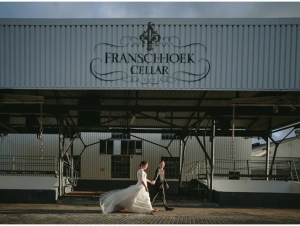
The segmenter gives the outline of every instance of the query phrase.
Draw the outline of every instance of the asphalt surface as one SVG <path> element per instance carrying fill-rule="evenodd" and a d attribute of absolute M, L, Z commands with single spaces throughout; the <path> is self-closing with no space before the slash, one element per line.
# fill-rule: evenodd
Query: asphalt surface
<path fill-rule="evenodd" d="M 169 205 L 175 208 L 173 211 L 165 211 L 161 203 L 156 201 L 153 206 L 160 210 L 152 214 L 124 213 L 120 212 L 107 214 L 102 214 L 98 202 L 98 197 L 91 200 L 83 198 L 60 200 L 54 204 L 0 204 L 0 224 L 300 224 L 300 209 L 245 208 L 221 208 L 215 203 L 186 200 L 174 201 L 170 201 Z"/>

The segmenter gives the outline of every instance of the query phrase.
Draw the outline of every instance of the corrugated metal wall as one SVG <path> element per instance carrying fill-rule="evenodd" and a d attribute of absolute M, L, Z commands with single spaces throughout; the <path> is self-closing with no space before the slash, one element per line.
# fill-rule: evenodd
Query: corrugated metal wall
<path fill-rule="evenodd" d="M 278 157 L 282 157 L 299 158 L 300 160 L 300 139 L 296 139 L 291 142 L 282 142 L 278 147 L 278 149 L 276 155 Z M 275 148 L 273 147 L 270 149 L 273 150 L 273 154 Z"/>
<path fill-rule="evenodd" d="M 40 140 L 38 139 L 36 134 L 10 134 L 2 138 L 2 143 L 0 155 L 0 170 L 12 170 L 16 171 L 20 170 L 29 171 L 58 171 L 58 151 L 59 143 L 58 135 L 50 135 L 48 134 L 43 136 L 43 155 L 41 160 L 40 151 Z"/>
<path fill-rule="evenodd" d="M 280 143 L 277 149 L 276 158 L 300 158 L 300 139 L 288 139 L 290 140 L 283 141 Z M 273 157 L 275 149 L 275 145 L 273 143 L 270 148 L 270 160 Z M 264 149 L 265 151 L 266 147 L 262 146 L 262 147 L 255 149 L 255 150 L 257 154 Z M 260 156 L 261 159 L 265 159 L 265 156 L 261 157 Z M 255 157 L 255 159 L 259 159 L 259 158 L 259 157 Z"/>
<path fill-rule="evenodd" d="M 84 146 L 81 141 L 82 140 L 76 139 L 74 143 L 74 155 L 79 155 L 82 151 L 81 160 L 81 178 L 86 179 L 98 179 L 100 178 L 104 180 L 109 180 L 111 177 L 111 155 L 100 155 L 100 144 L 96 142 L 98 142 L 103 139 L 107 139 L 111 137 L 110 133 L 105 134 L 103 133 L 81 133 L 81 138 L 85 145 L 91 145 L 84 149 Z M 104 170 L 100 171 L 102 167 Z M 90 144 L 97 143 L 94 145 Z"/>
<path fill-rule="evenodd" d="M 292 175 L 288 170 L 294 170 L 294 166 L 298 173 L 298 177 L 300 172 L 299 170 L 300 164 L 299 166 L 300 156 L 300 139 L 291 138 L 281 142 L 278 147 L 277 150 L 273 167 L 273 175 L 278 174 L 283 174 L 287 175 L 287 178 Z M 253 154 L 257 155 L 262 154 L 262 156 L 252 156 L 251 159 L 253 163 L 252 166 L 255 169 L 253 173 L 256 174 L 264 174 L 266 166 L 265 160 L 266 162 L 266 146 L 261 146 L 253 150 Z M 273 159 L 275 148 L 275 144 L 271 143 L 269 158 L 269 166 L 270 168 L 273 161 Z M 294 163 L 291 162 L 294 161 Z"/>
<path fill-rule="evenodd" d="M 231 171 L 240 172 L 240 174 L 246 174 L 245 162 L 251 159 L 251 139 L 238 138 L 234 138 L 235 150 L 234 161 L 231 157 L 231 146 L 232 138 L 224 137 L 218 137 L 215 139 L 214 168 L 214 174 L 227 174 Z M 206 172 L 205 156 L 197 140 L 194 138 L 187 141 L 187 146 L 185 155 L 184 160 L 184 165 L 182 175 L 182 180 L 188 180 L 192 178 L 196 178 L 194 175 L 198 173 L 205 174 Z M 205 145 L 209 156 L 211 157 L 211 143 L 209 138 L 207 137 L 204 142 L 202 138 L 200 138 L 201 142 Z M 189 171 L 193 165 L 195 167 L 195 171 Z M 197 162 L 200 163 L 196 167 Z M 245 179 L 244 177 L 240 179 Z"/>
<path fill-rule="evenodd" d="M 205 19 L 160 19 L 84 20 L 0 20 L 0 88 L 47 89 L 181 89 L 197 90 L 201 89 L 212 90 L 300 90 L 300 66 L 299 62 L 300 44 L 299 18 L 293 19 L 225 19 L 221 20 Z M 105 52 L 119 54 L 119 61 L 122 54 L 147 54 L 146 46 L 142 46 L 139 37 L 146 29 L 149 21 L 156 23 L 154 28 L 161 37 L 160 46 L 154 46 L 149 53 L 154 54 L 170 54 L 175 53 L 173 60 L 181 54 L 186 57 L 181 63 L 138 63 L 137 66 L 168 67 L 168 73 L 162 74 L 131 74 L 133 63 L 126 63 L 124 59 L 121 63 L 105 62 Z M 97 70 L 99 80 L 90 72 L 90 63 L 94 60 L 92 67 Z M 188 59 L 188 54 L 193 54 L 194 62 L 182 63 Z M 202 78 L 200 74 L 206 72 L 210 71 Z M 112 73 L 100 77 L 100 73 Z M 198 74 L 195 76 L 181 71 Z M 113 60 L 112 54 L 109 60 Z"/>
<path fill-rule="evenodd" d="M 10 134 L 4 138 L 0 154 L 1 162 L 7 155 L 11 158 L 34 157 L 34 163 L 41 163 L 41 169 L 34 167 L 34 170 L 53 170 L 54 163 L 54 159 L 58 157 L 59 140 L 57 135 L 44 135 L 44 159 L 40 161 L 39 154 L 39 141 L 35 134 Z M 99 140 L 103 139 L 107 139 L 111 137 L 111 133 L 81 133 L 81 137 L 84 143 L 79 139 L 74 139 L 73 154 L 79 156 L 82 151 L 81 162 L 81 179 L 104 180 L 117 180 L 111 177 L 111 155 L 100 154 L 100 149 Z M 173 157 L 180 157 L 180 140 L 174 140 L 170 145 L 170 140 L 161 140 L 161 134 L 134 134 L 133 140 L 143 139 L 142 144 L 142 155 L 132 155 L 130 159 L 130 180 L 137 180 L 136 173 L 139 168 L 140 161 L 145 160 L 149 161 L 149 165 L 147 171 L 148 178 L 153 179 L 155 170 L 158 166 L 161 157 L 170 157 L 169 151 Z M 231 138 L 218 137 L 215 143 L 215 165 L 216 163 L 215 173 L 228 173 L 232 168 L 232 164 L 228 161 L 230 158 Z M 191 169 L 191 165 L 198 161 L 200 162 L 200 173 L 205 173 L 204 154 L 200 146 L 195 138 L 189 139 L 187 141 L 183 166 L 182 176 L 182 180 L 186 180 L 186 173 Z M 250 159 L 251 151 L 251 139 L 235 138 L 236 153 L 235 160 L 243 160 Z M 206 148 L 210 156 L 210 145 L 209 138 L 206 138 Z M 0 170 L 13 170 L 11 163 L 8 168 L 0 164 Z M 48 160 L 45 160 L 47 156 L 53 159 L 52 165 L 48 166 Z M 65 148 L 67 147 L 70 139 L 66 139 Z M 31 170 L 30 167 L 25 169 L 14 169 L 17 170 Z M 169 146 L 168 151 L 159 145 L 166 147 Z M 89 146 L 84 150 L 84 145 Z M 71 149 L 67 152 L 71 155 Z M 47 165 L 42 166 L 43 162 Z M 240 166 L 236 165 L 237 169 Z M 119 180 L 126 180 L 124 179 L 116 179 Z"/>

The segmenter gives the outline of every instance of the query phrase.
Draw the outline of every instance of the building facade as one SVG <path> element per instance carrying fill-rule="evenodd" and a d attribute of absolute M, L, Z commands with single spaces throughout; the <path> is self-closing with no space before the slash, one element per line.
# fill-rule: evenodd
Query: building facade
<path fill-rule="evenodd" d="M 182 149 L 182 141 L 178 140 L 173 140 L 171 144 L 171 136 L 167 137 L 161 134 L 131 134 L 136 137 L 118 137 L 111 139 L 114 134 L 108 133 L 81 133 L 81 139 L 76 138 L 72 146 L 72 154 L 69 150 L 70 159 L 74 162 L 76 169 L 79 173 L 78 178 L 78 183 L 74 190 L 78 190 L 103 191 L 115 188 L 121 188 L 130 184 L 134 184 L 137 180 L 137 172 L 140 161 L 145 160 L 149 160 L 149 166 L 147 172 L 148 178 L 152 179 L 160 160 L 164 160 L 166 164 L 167 177 L 168 181 L 172 187 L 169 192 L 174 193 L 178 193 L 179 183 L 180 180 L 182 187 L 191 180 L 197 178 L 199 174 L 206 174 L 206 167 L 205 156 L 196 139 L 192 137 L 187 140 L 185 150 Z M 44 146 L 43 159 L 40 158 L 40 143 L 35 134 L 10 134 L 3 138 L 0 157 L 2 162 L 0 170 L 13 171 L 59 171 L 58 135 L 44 135 Z M 223 137 L 217 137 L 215 145 L 216 173 L 221 174 L 228 174 L 229 171 L 233 171 L 233 165 L 230 160 L 231 142 L 231 138 Z M 251 139 L 235 138 L 237 170 L 243 172 L 238 164 L 243 160 L 249 160 L 251 157 Z M 64 151 L 69 146 L 70 140 L 66 139 L 64 146 Z M 211 143 L 207 137 L 205 142 L 209 150 Z M 182 173 L 180 171 L 182 163 Z M 80 159 L 78 163 L 75 162 Z"/>
<path fill-rule="evenodd" d="M 148 177 L 151 178 L 160 160 L 164 159 L 167 163 L 168 179 L 172 184 L 170 192 L 177 193 L 183 181 L 187 181 L 199 174 L 214 174 L 244 173 L 245 169 L 241 162 L 251 158 L 251 139 L 244 139 L 253 136 L 266 136 L 274 129 L 299 122 L 300 66 L 299 62 L 300 44 L 299 18 L 247 19 L 141 19 L 0 19 L 0 81 L 1 103 L 0 107 L 1 149 L 0 157 L 5 161 L 0 170 L 7 171 L 53 171 L 58 178 L 58 194 L 62 195 L 72 190 L 68 188 L 69 183 L 81 190 L 106 190 L 123 187 L 135 182 L 139 162 L 144 159 L 149 160 Z M 275 99 L 270 98 L 272 92 L 284 97 Z M 65 169 L 65 162 L 71 167 Z M 74 184 L 74 177 L 79 184 Z M 247 102 L 237 102 L 241 99 Z"/>

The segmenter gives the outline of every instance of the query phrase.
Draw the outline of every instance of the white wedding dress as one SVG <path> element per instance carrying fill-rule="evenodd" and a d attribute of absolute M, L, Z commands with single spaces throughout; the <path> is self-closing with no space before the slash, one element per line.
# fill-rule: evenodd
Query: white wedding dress
<path fill-rule="evenodd" d="M 143 180 L 147 187 L 147 179 L 146 181 L 147 175 L 145 171 L 141 169 L 136 172 L 137 174 L 138 180 L 136 185 L 132 185 L 125 189 L 119 189 L 110 191 L 105 193 L 101 195 L 99 200 L 101 209 L 102 209 L 103 213 L 109 213 L 119 211 L 125 208 L 131 212 L 140 213 L 148 213 L 154 210 L 151 204 L 149 194 L 146 190 L 142 183 Z"/>

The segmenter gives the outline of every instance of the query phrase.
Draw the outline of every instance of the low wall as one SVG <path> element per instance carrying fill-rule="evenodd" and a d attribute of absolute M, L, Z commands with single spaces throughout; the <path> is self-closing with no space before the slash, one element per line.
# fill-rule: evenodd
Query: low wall
<path fill-rule="evenodd" d="M 300 208 L 300 183 L 291 181 L 276 181 L 254 180 L 214 180 L 213 186 L 214 190 L 213 196 L 215 202 L 218 202 L 220 207 L 250 207 L 293 208 Z"/>
<path fill-rule="evenodd" d="M 55 203 L 58 198 L 58 178 L 46 176 L 45 177 L 41 176 L 0 176 L 0 202 L 3 203 Z"/>
<path fill-rule="evenodd" d="M 285 181 L 263 180 L 217 180 L 217 179 L 213 181 L 213 189 L 216 191 L 229 192 L 227 191 L 234 192 L 262 192 L 283 193 L 300 193 L 300 183 L 291 181 Z"/>

